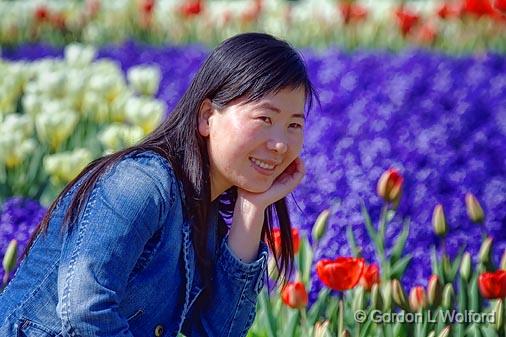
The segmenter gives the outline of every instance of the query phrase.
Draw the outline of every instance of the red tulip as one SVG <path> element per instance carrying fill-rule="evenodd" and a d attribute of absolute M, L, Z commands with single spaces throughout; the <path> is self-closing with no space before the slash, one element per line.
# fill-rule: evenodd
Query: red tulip
<path fill-rule="evenodd" d="M 296 309 L 303 308 L 307 305 L 308 301 L 308 295 L 304 286 L 303 282 L 289 282 L 287 286 L 282 289 L 281 296 L 283 302 L 288 306 Z"/>
<path fill-rule="evenodd" d="M 293 247 L 294 254 L 297 254 L 299 250 L 300 246 L 300 238 L 299 234 L 298 229 L 292 227 L 291 231 L 293 246 Z M 275 244 L 274 250 L 278 255 L 281 251 L 281 232 L 279 228 L 275 228 L 273 231 L 274 242 Z"/>
<path fill-rule="evenodd" d="M 399 171 L 393 168 L 390 168 L 382 174 L 378 182 L 377 189 L 378 195 L 384 199 L 388 202 L 392 202 L 397 203 L 399 200 L 401 195 L 404 178 L 400 175 Z"/>
<path fill-rule="evenodd" d="M 399 7 L 395 12 L 395 14 L 399 28 L 404 37 L 405 36 L 406 36 L 419 21 L 420 19 L 419 15 L 402 7 Z"/>
<path fill-rule="evenodd" d="M 241 14 L 241 21 L 247 23 L 251 23 L 257 21 L 261 13 L 263 6 L 263 0 L 256 0 L 252 2 L 252 5 Z"/>
<path fill-rule="evenodd" d="M 187 0 L 183 5 L 181 8 L 181 13 L 184 17 L 188 17 L 197 16 L 201 13 L 202 9 L 202 1 L 200 0 Z"/>
<path fill-rule="evenodd" d="M 66 24 L 67 26 L 66 19 L 63 13 L 53 13 L 50 17 L 49 19 L 52 25 L 60 30 L 62 30 L 66 29 Z"/>
<path fill-rule="evenodd" d="M 341 291 L 350 289 L 356 286 L 362 274 L 364 267 L 364 259 L 360 258 L 346 257 L 337 257 L 335 260 L 325 259 L 318 261 L 316 268 L 317 273 L 322 282 L 328 287 L 332 289 Z"/>
<path fill-rule="evenodd" d="M 425 290 L 422 286 L 416 286 L 411 289 L 409 297 L 409 301 L 410 307 L 412 311 L 418 311 L 427 307 L 428 304 L 426 295 Z"/>
<path fill-rule="evenodd" d="M 506 297 L 506 270 L 498 270 L 495 272 L 486 272 L 479 275 L 478 282 L 479 288 L 481 293 L 484 298 L 491 299 L 501 299 Z"/>
<path fill-rule="evenodd" d="M 496 9 L 506 14 L 506 0 L 495 0 L 494 5 L 495 9 Z"/>
<path fill-rule="evenodd" d="M 461 8 L 456 6 L 452 6 L 446 3 L 442 3 L 437 10 L 437 15 L 443 19 L 447 19 L 460 16 Z"/>
<path fill-rule="evenodd" d="M 435 25 L 429 22 L 425 22 L 420 28 L 417 33 L 416 37 L 418 42 L 422 44 L 426 44 L 429 45 L 433 43 L 436 39 L 438 34 Z"/>
<path fill-rule="evenodd" d="M 362 275 L 359 281 L 359 283 L 366 291 L 370 291 L 370 290 L 373 285 L 374 284 L 378 284 L 380 281 L 380 273 L 379 268 L 377 264 L 374 263 L 369 265 L 365 263 Z"/>
<path fill-rule="evenodd" d="M 492 6 L 492 5 L 489 0 L 464 0 L 463 7 L 463 12 L 474 15 L 479 16 L 496 16 L 497 14 Z"/>
<path fill-rule="evenodd" d="M 339 4 L 339 8 L 345 24 L 347 24 L 351 22 L 356 22 L 364 20 L 367 17 L 368 13 L 367 9 L 364 7 L 354 3 L 344 2 L 343 2 Z"/>
<path fill-rule="evenodd" d="M 155 2 L 154 0 L 142 0 L 139 5 L 139 8 L 142 14 L 150 16 L 154 10 Z"/>
<path fill-rule="evenodd" d="M 35 19 L 37 23 L 43 22 L 48 20 L 50 14 L 48 9 L 47 7 L 43 5 L 39 5 L 36 9 L 34 13 Z"/>

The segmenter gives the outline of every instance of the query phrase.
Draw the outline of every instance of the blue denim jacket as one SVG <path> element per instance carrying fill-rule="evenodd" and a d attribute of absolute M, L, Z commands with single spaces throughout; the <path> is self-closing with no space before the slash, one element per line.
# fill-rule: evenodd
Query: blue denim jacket
<path fill-rule="evenodd" d="M 228 247 L 228 233 L 219 238 L 217 226 L 226 226 L 217 211 L 217 202 L 213 202 L 210 214 L 209 256 L 213 260 L 212 295 L 204 301 L 202 296 L 206 291 L 196 265 L 196 256 L 191 239 L 191 225 L 183 214 L 184 196 L 181 183 L 177 180 L 167 160 L 152 151 L 127 156 L 108 170 L 98 181 L 92 190 L 84 208 L 69 232 L 60 235 L 60 228 L 65 211 L 78 184 L 67 193 L 57 206 L 50 220 L 47 233 L 38 235 L 29 253 L 0 297 L 0 337 L 119 336 L 177 336 L 179 331 L 188 336 L 245 336 L 254 319 L 256 299 L 262 287 L 268 252 L 265 242 L 259 242 L 258 259 L 248 264 L 238 259 Z"/>

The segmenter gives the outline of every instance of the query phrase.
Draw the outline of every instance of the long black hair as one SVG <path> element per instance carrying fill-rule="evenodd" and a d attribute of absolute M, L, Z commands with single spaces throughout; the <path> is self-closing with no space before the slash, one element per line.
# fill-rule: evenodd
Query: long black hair
<path fill-rule="evenodd" d="M 302 58 L 288 43 L 263 33 L 245 33 L 227 39 L 212 51 L 196 74 L 187 90 L 167 119 L 137 145 L 100 158 L 92 162 L 75 178 L 68 184 L 52 203 L 44 217 L 31 237 L 23 254 L 26 255 L 37 235 L 46 231 L 52 214 L 57 204 L 76 182 L 86 175 L 76 191 L 65 214 L 61 232 L 70 229 L 82 209 L 93 186 L 106 169 L 131 152 L 152 150 L 164 157 L 170 162 L 176 176 L 182 183 L 186 199 L 184 215 L 192 220 L 192 235 L 197 257 L 197 263 L 205 282 L 209 282 L 211 264 L 207 255 L 207 238 L 209 230 L 207 220 L 211 202 L 209 159 L 205 140 L 198 131 L 198 113 L 204 100 L 208 99 L 218 107 L 223 107 L 236 98 L 246 95 L 248 103 L 257 100 L 270 93 L 275 93 L 284 88 L 304 88 L 306 97 L 306 110 L 310 110 L 314 99 L 318 97 L 311 83 Z M 272 229 L 276 219 L 279 224 L 282 242 L 279 254 L 274 254 L 279 272 L 276 283 L 282 274 L 285 285 L 293 268 L 294 255 L 290 219 L 284 198 L 266 208 L 261 238 L 274 248 Z M 237 189 L 233 187 L 220 197 L 224 204 L 222 211 L 230 215 L 237 196 Z"/>

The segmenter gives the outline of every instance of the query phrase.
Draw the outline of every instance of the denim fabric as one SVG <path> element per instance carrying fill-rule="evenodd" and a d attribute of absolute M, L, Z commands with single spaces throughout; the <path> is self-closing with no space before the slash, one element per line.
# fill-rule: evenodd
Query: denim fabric
<path fill-rule="evenodd" d="M 213 202 L 210 214 L 209 256 L 214 262 L 211 290 L 204 287 L 196 265 L 196 256 L 191 239 L 191 223 L 183 216 L 184 198 L 181 184 L 176 178 L 168 162 L 156 153 L 148 151 L 127 156 L 108 170 L 98 181 L 92 190 L 81 213 L 69 231 L 61 233 L 63 217 L 79 183 L 65 195 L 56 208 L 49 223 L 47 233 L 39 235 L 11 281 L 0 296 L 0 337 L 121 336 L 177 336 L 180 331 L 189 336 L 245 336 L 254 319 L 256 298 L 262 287 L 268 253 L 266 244 L 260 241 L 258 258 L 248 265 L 239 260 L 228 247 L 228 234 L 218 236 L 218 226 L 226 226 L 218 213 L 217 202 Z"/>

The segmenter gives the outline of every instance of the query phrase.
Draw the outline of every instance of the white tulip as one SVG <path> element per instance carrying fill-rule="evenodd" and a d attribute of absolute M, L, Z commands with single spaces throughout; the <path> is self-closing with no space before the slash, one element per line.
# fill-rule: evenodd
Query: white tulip
<path fill-rule="evenodd" d="M 92 63 L 96 56 L 96 49 L 90 45 L 86 45 L 75 43 L 73 43 L 66 46 L 64 53 L 66 62 L 70 65 L 77 67 L 84 67 L 88 66 Z"/>
<path fill-rule="evenodd" d="M 115 123 L 110 125 L 99 134 L 99 139 L 102 144 L 106 150 L 106 153 L 111 153 L 125 148 L 133 145 L 140 141 L 144 136 L 144 132 L 140 127 L 136 126 L 131 126 L 123 124 Z"/>
<path fill-rule="evenodd" d="M 49 113 L 45 111 L 39 114 L 35 118 L 35 126 L 39 139 L 43 142 L 48 144 L 54 150 L 56 149 L 71 135 L 74 130 L 79 118 L 77 113 L 71 110 L 63 110 Z"/>
<path fill-rule="evenodd" d="M 166 106 L 164 102 L 157 100 L 153 100 L 145 98 L 136 97 L 132 97 L 127 102 L 125 111 L 127 120 L 132 123 L 141 127 L 146 134 L 155 129 L 160 123 L 166 111 Z"/>
<path fill-rule="evenodd" d="M 142 65 L 133 67 L 128 70 L 127 75 L 128 81 L 130 85 L 137 93 L 148 96 L 152 96 L 158 91 L 160 80 L 161 74 L 159 68 L 154 66 L 148 66 Z"/>

